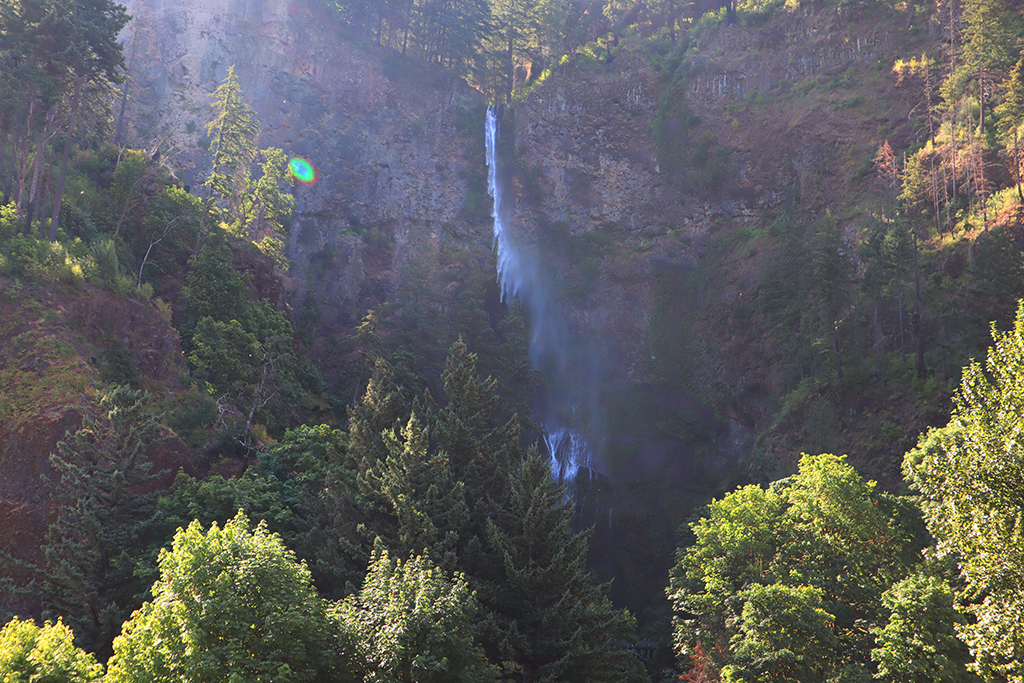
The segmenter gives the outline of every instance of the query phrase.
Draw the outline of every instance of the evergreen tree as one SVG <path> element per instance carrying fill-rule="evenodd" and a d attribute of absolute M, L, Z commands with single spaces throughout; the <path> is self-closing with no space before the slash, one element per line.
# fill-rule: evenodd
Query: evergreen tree
<path fill-rule="evenodd" d="M 1003 74 L 1010 68 L 1014 39 L 1011 29 L 1012 22 L 1004 0 L 965 0 L 963 16 L 965 25 L 963 35 L 963 56 L 965 66 L 971 70 L 978 83 L 978 101 L 981 109 L 980 116 L 980 128 L 984 134 L 986 105 L 989 95 L 989 91 L 997 75 Z"/>
<path fill-rule="evenodd" d="M 383 358 L 376 358 L 374 362 L 374 370 L 360 402 L 349 410 L 350 466 L 359 472 L 364 473 L 386 459 L 390 453 L 382 435 L 388 430 L 401 429 L 403 420 L 407 419 L 408 407 L 404 397 L 394 382 L 394 374 L 390 365 Z"/>
<path fill-rule="evenodd" d="M 819 223 L 811 242 L 810 252 L 812 273 L 810 292 L 817 309 L 817 326 L 818 336 L 815 341 L 826 357 L 830 357 L 835 365 L 837 379 L 843 377 L 840 324 L 846 311 L 849 296 L 848 285 L 852 275 L 852 263 L 846 252 L 841 227 L 836 219 L 829 215 Z"/>
<path fill-rule="evenodd" d="M 1007 149 L 1006 156 L 1012 176 L 1016 182 L 1019 200 L 1024 204 L 1024 190 L 1022 190 L 1022 175 L 1024 175 L 1024 130 L 1024 73 L 1024 58 L 1020 58 L 1003 84 L 1004 95 L 1003 102 L 994 109 L 998 117 L 997 126 L 1001 142 Z"/>
<path fill-rule="evenodd" d="M 247 297 L 247 279 L 234 268 L 231 252 L 221 231 L 214 230 L 189 263 L 189 268 L 181 295 L 184 306 L 184 320 L 179 326 L 188 349 L 200 319 L 208 317 L 215 321 L 225 323 L 235 320 L 248 326 L 250 322 L 250 304 Z"/>
<path fill-rule="evenodd" d="M 531 60 L 537 46 L 537 33 L 540 27 L 540 14 L 535 0 L 491 0 L 491 9 L 495 27 L 489 41 L 488 48 L 492 65 L 490 71 L 490 81 L 496 100 L 510 103 L 516 84 L 514 79 L 515 69 L 521 62 Z"/>
<path fill-rule="evenodd" d="M 144 588 L 134 577 L 152 522 L 157 494 L 151 483 L 160 475 L 151 471 L 150 452 L 167 438 L 157 416 L 146 407 L 147 393 L 120 386 L 101 398 L 100 407 L 106 413 L 103 420 L 87 420 L 83 427 L 58 444 L 58 451 L 49 459 L 60 480 L 52 482 L 52 494 L 58 502 L 57 519 L 46 532 L 46 576 L 41 585 L 44 614 L 64 617 L 90 651 L 106 654 L 123 621 L 140 602 Z"/>
<path fill-rule="evenodd" d="M 504 678 L 525 683 L 537 681 L 622 682 L 647 680 L 640 661 L 619 644 L 630 637 L 635 627 L 629 612 L 614 609 L 606 596 L 607 586 L 595 585 L 586 569 L 587 533 L 572 534 L 571 525 L 573 510 L 564 489 L 553 480 L 549 462 L 534 449 L 511 473 L 508 496 L 487 522 L 487 547 L 495 556 L 494 572 L 478 579 L 479 595 L 486 612 L 486 642 L 491 659 L 502 662 Z"/>
<path fill-rule="evenodd" d="M 429 449 L 429 435 L 413 411 L 406 426 L 400 434 L 392 430 L 383 434 L 389 453 L 385 461 L 379 461 L 360 478 L 360 488 L 366 498 L 375 503 L 375 509 L 369 516 L 374 520 L 370 528 L 385 534 L 384 543 L 396 556 L 406 558 L 416 555 L 429 555 L 435 564 L 449 573 L 455 569 L 460 537 L 465 535 L 469 515 L 464 496 L 464 484 L 454 476 L 446 451 Z"/>
<path fill-rule="evenodd" d="M 225 80 L 213 93 L 216 116 L 206 127 L 208 133 L 213 140 L 211 147 L 213 154 L 212 170 L 204 185 L 224 203 L 226 222 L 237 229 L 245 228 L 245 205 L 251 182 L 251 166 L 256 159 L 257 149 L 255 140 L 260 128 L 254 112 L 243 100 L 240 87 L 232 64 Z"/>

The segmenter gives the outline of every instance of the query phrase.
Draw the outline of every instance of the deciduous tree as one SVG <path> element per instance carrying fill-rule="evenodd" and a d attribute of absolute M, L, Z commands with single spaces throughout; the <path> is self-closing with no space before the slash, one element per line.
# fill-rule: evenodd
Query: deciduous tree
<path fill-rule="evenodd" d="M 356 667 L 349 661 L 353 648 L 329 614 L 327 605 L 315 594 L 308 569 L 262 524 L 250 531 L 248 519 L 241 513 L 221 527 L 215 524 L 205 531 L 197 521 L 175 534 L 172 550 L 160 552 L 160 578 L 152 587 L 153 601 L 145 603 L 124 626 L 123 632 L 115 641 L 107 679 L 115 683 L 167 680 L 213 681 L 234 680 L 263 681 L 359 681 Z"/>
<path fill-rule="evenodd" d="M 1020 520 L 1024 519 L 1024 451 L 1020 444 L 1020 428 L 1024 420 L 1024 304 L 1019 305 L 1014 326 L 1004 333 L 992 328 L 993 343 L 984 365 L 975 361 L 965 368 L 960 386 L 953 399 L 953 413 L 948 426 L 928 432 L 904 459 L 905 478 L 926 497 L 925 516 L 939 555 L 957 558 L 965 585 L 959 596 L 974 619 L 957 627 L 959 635 L 967 643 L 976 661 L 971 667 L 986 680 L 1024 681 L 1024 600 L 1018 587 L 1024 584 L 1024 539 Z"/>

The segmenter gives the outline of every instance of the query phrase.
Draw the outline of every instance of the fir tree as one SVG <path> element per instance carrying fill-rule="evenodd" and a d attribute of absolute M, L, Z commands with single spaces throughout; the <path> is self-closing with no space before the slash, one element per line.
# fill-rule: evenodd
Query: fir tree
<path fill-rule="evenodd" d="M 534 449 L 512 472 L 508 498 L 487 525 L 487 543 L 497 559 L 495 574 L 478 582 L 481 601 L 487 612 L 487 645 L 492 658 L 502 662 L 507 679 L 525 683 L 539 681 L 619 682 L 647 680 L 641 663 L 618 643 L 628 638 L 635 627 L 630 613 L 613 608 L 606 595 L 607 585 L 595 585 L 586 569 L 587 533 L 571 533 L 572 507 L 566 500 L 565 490 L 553 480 L 549 463 Z"/>
<path fill-rule="evenodd" d="M 398 434 L 394 429 L 384 434 L 384 439 L 390 455 L 383 461 L 379 461 L 360 478 L 361 489 L 366 497 L 376 503 L 375 521 L 384 520 L 391 533 L 385 545 L 402 558 L 418 554 L 428 554 L 435 564 L 449 573 L 455 569 L 457 548 L 468 522 L 468 511 L 463 494 L 464 484 L 454 477 L 447 454 L 443 451 L 429 449 L 429 434 L 413 411 L 405 428 Z"/>
<path fill-rule="evenodd" d="M 144 589 L 134 576 L 154 514 L 157 492 L 152 490 L 152 481 L 161 475 L 151 472 L 150 452 L 167 438 L 157 416 L 146 407 L 147 393 L 120 386 L 102 398 L 100 406 L 106 413 L 104 420 L 87 420 L 83 427 L 58 444 L 58 453 L 51 455 L 51 462 L 60 480 L 51 482 L 54 497 L 59 501 L 57 518 L 46 535 L 46 577 L 41 583 L 44 615 L 63 616 L 90 650 L 105 655 L 124 620 L 140 602 Z"/>
<path fill-rule="evenodd" d="M 401 425 L 408 414 L 408 408 L 401 392 L 394 382 L 394 374 L 390 365 L 383 359 L 377 358 L 374 363 L 374 370 L 361 401 L 349 410 L 349 444 L 350 466 L 360 472 L 365 472 L 378 462 L 386 459 L 389 453 L 382 436 L 386 430 L 401 429 Z"/>
<path fill-rule="evenodd" d="M 255 140 L 260 127 L 253 110 L 243 101 L 239 84 L 232 64 L 225 80 L 213 93 L 216 116 L 207 126 L 208 133 L 213 139 L 213 161 L 211 173 L 205 184 L 212 192 L 226 203 L 227 223 L 239 226 L 244 225 L 244 201 L 250 185 L 251 165 L 255 160 L 257 151 Z"/>

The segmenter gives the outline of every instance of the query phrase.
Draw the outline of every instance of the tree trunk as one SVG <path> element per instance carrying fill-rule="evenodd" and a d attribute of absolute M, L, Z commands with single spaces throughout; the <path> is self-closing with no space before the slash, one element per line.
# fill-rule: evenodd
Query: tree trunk
<path fill-rule="evenodd" d="M 906 359 L 905 342 L 902 301 L 902 284 L 900 281 L 900 290 L 898 294 L 899 325 L 900 331 L 900 339 L 901 355 L 904 363 Z"/>
<path fill-rule="evenodd" d="M 1018 144 L 1018 138 L 1017 131 L 1015 128 L 1014 133 L 1014 147 L 1015 175 L 1019 201 L 1024 204 L 1024 194 L 1022 194 L 1021 183 L 1021 163 L 1020 152 Z"/>
<path fill-rule="evenodd" d="M 3 134 L 2 140 L 0 140 L 0 178 L 5 177 L 3 172 L 5 167 L 4 163 L 6 160 L 6 155 L 10 133 L 6 129 Z M 8 195 L 4 194 L 0 205 L 6 205 L 8 200 Z M 11 164 L 13 165 L 13 154 L 12 156 Z"/>
<path fill-rule="evenodd" d="M 0 176 L 4 180 L 3 185 L 3 205 L 9 204 L 11 197 L 11 192 L 15 168 L 17 163 L 17 136 L 13 134 L 10 138 L 11 157 L 7 169 L 6 174 Z"/>
<path fill-rule="evenodd" d="M 514 61 L 514 28 L 510 19 L 508 30 L 507 66 L 506 85 L 506 104 L 511 104 L 512 95 L 514 83 L 514 70 L 515 66 Z"/>
<path fill-rule="evenodd" d="M 67 165 L 71 143 L 72 134 L 74 129 L 80 101 L 81 89 L 81 82 L 76 82 L 70 118 L 65 135 L 65 140 L 58 179 L 49 235 L 49 240 L 52 244 L 56 239 Z"/>
<path fill-rule="evenodd" d="M 833 331 L 834 335 L 834 344 L 836 356 L 836 365 L 837 379 L 843 379 L 843 373 L 842 360 L 840 350 L 840 338 L 839 334 L 838 321 L 834 323 Z"/>
<path fill-rule="evenodd" d="M 27 238 L 31 233 L 31 225 L 33 217 L 38 187 L 38 183 L 42 167 L 42 161 L 45 151 L 45 127 L 40 132 L 37 139 L 32 182 L 30 190 L 25 223 L 24 234 Z"/>

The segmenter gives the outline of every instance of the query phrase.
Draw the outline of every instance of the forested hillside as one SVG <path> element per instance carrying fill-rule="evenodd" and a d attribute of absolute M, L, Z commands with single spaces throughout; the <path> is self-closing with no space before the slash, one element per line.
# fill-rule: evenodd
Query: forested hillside
<path fill-rule="evenodd" d="M 294 0 L 288 3 L 0 0 L 0 624 L 0 676 L 13 680 L 620 681 L 1024 681 L 1021 527 L 1024 487 L 1018 432 L 1024 415 L 1024 7 L 1019 0 L 684 2 L 677 0 Z M 504 258 L 491 214 L 495 186 L 543 296 L 511 296 L 497 278 Z M 567 470 L 552 434 L 554 424 L 588 449 L 587 466 Z M 488 104 L 500 130 L 489 188 L 484 126 Z"/>

